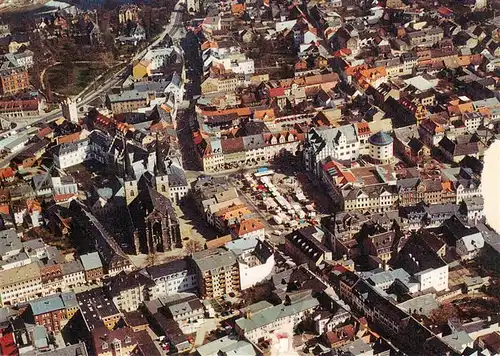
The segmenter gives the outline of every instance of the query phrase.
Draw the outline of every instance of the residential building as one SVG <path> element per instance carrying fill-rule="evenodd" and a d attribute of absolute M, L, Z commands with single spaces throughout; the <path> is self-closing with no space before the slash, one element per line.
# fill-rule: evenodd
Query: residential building
<path fill-rule="evenodd" d="M 29 89 L 30 85 L 29 80 L 29 75 L 27 71 L 23 69 L 17 68 L 12 69 L 8 69 L 0 70 L 0 95 L 12 95 L 23 91 Z"/>
<path fill-rule="evenodd" d="M 236 255 L 239 269 L 240 281 L 240 289 L 244 290 L 253 286 L 261 282 L 271 275 L 274 270 L 275 264 L 274 253 L 273 249 L 268 243 L 261 241 L 254 237 L 245 237 L 243 238 L 234 240 L 225 244 L 225 247 Z"/>
<path fill-rule="evenodd" d="M 78 309 L 75 293 L 71 292 L 70 293 L 56 294 L 30 301 L 29 304 L 36 324 L 43 326 L 50 332 L 58 333 L 62 329 L 64 321 L 71 318 L 75 314 Z"/>
<path fill-rule="evenodd" d="M 104 325 L 109 330 L 113 330 L 121 317 L 121 314 L 111 299 L 108 297 L 103 288 L 99 288 L 101 287 L 77 293 L 76 296 L 80 310 L 80 312 L 83 318 L 88 331 L 91 331 Z"/>
<path fill-rule="evenodd" d="M 268 338 L 270 333 L 275 332 L 290 325 L 294 327 L 315 309 L 320 304 L 316 298 L 311 297 L 288 305 L 281 304 L 274 306 L 269 306 L 259 310 L 254 310 L 247 316 L 236 320 L 236 330 L 239 335 L 254 343 L 257 343 Z"/>
<path fill-rule="evenodd" d="M 201 324 L 203 324 L 205 320 L 205 309 L 203 304 L 196 295 L 189 293 L 181 293 L 181 294 L 163 297 L 159 300 L 165 310 L 165 315 L 173 319 L 178 325 L 184 334 L 190 334 L 197 331 Z"/>
<path fill-rule="evenodd" d="M 114 330 L 110 330 L 102 326 L 101 326 L 91 330 L 92 340 L 91 338 L 92 350 L 92 354 L 96 356 L 130 355 L 137 348 L 138 342 L 137 337 L 133 329 L 129 327 L 122 327 Z"/>
<path fill-rule="evenodd" d="M 323 243 L 324 239 L 326 239 L 325 232 L 315 226 L 307 226 L 309 227 L 300 228 L 285 236 L 285 251 L 299 264 L 306 263 L 312 266 L 317 266 L 321 264 L 325 261 L 332 260 L 332 251 L 327 248 Z"/>
<path fill-rule="evenodd" d="M 85 271 L 82 264 L 80 260 L 75 260 L 61 264 L 61 270 L 62 272 L 64 289 L 71 290 L 75 287 L 86 283 Z"/>
<path fill-rule="evenodd" d="M 434 251 L 417 236 L 406 242 L 402 249 L 397 253 L 396 266 L 402 268 L 414 277 L 420 285 L 419 290 L 424 291 L 433 290 L 437 292 L 448 290 L 448 284 L 449 268 L 447 263 Z"/>
<path fill-rule="evenodd" d="M 185 259 L 181 259 L 145 268 L 155 285 L 149 288 L 149 299 L 156 299 L 165 296 L 174 295 L 183 292 L 195 290 L 197 288 L 198 284 L 197 276 L 191 264 Z"/>
<path fill-rule="evenodd" d="M 411 47 L 422 46 L 430 47 L 442 40 L 444 36 L 444 32 L 442 28 L 438 27 L 434 27 L 436 28 L 431 28 L 425 29 L 418 31 L 411 32 L 407 34 L 408 42 Z"/>
<path fill-rule="evenodd" d="M 93 252 L 88 254 L 79 256 L 81 261 L 85 275 L 86 280 L 87 282 L 100 281 L 103 277 L 104 274 L 103 270 L 103 266 L 100 258 L 98 252 Z"/>
<path fill-rule="evenodd" d="M 150 95 L 148 93 L 144 93 L 133 90 L 127 90 L 129 91 L 124 91 L 118 94 L 108 94 L 106 98 L 106 102 L 109 108 L 115 115 L 123 113 L 133 112 L 140 108 L 148 106 L 151 99 Z"/>
<path fill-rule="evenodd" d="M 0 298 L 2 305 L 12 305 L 32 299 L 36 297 L 41 297 L 44 293 L 41 279 L 40 268 L 37 262 L 32 263 L 16 268 L 0 271 Z"/>
<path fill-rule="evenodd" d="M 239 269 L 236 257 L 233 252 L 220 248 L 212 250 L 207 250 L 195 252 L 192 257 L 195 265 L 198 287 L 200 294 L 203 298 L 211 298 L 218 297 L 231 292 L 236 292 L 240 290 L 240 284 Z"/>
<path fill-rule="evenodd" d="M 128 312 L 137 310 L 139 306 L 148 296 L 148 290 L 154 286 L 154 283 L 144 270 L 140 270 L 127 273 L 123 271 L 116 275 L 104 281 L 104 289 L 111 298 L 119 310 L 122 310 Z"/>
<path fill-rule="evenodd" d="M 236 339 L 229 336 L 225 336 L 216 340 L 205 344 L 196 348 L 196 356 L 213 356 L 234 354 L 235 355 L 256 356 L 257 353 L 252 344 L 246 341 Z"/>

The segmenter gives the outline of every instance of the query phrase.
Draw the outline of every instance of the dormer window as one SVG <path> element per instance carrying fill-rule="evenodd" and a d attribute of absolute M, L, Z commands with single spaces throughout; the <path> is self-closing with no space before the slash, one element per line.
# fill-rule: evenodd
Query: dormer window
<path fill-rule="evenodd" d="M 107 350 L 108 348 L 108 343 L 104 342 L 103 342 L 101 346 L 102 350 Z"/>
<path fill-rule="evenodd" d="M 128 344 L 132 343 L 131 342 L 131 339 L 128 335 L 125 339 L 125 343 Z"/>

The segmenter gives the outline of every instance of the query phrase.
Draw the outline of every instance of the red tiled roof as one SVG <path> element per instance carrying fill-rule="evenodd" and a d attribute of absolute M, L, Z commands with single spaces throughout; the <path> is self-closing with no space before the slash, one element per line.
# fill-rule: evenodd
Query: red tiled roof
<path fill-rule="evenodd" d="M 0 339 L 0 355 L 5 356 L 18 356 L 19 354 L 18 349 L 16 343 L 14 339 L 14 334 L 12 333 L 11 333 L 3 335 Z"/>
<path fill-rule="evenodd" d="M 285 95 L 285 91 L 284 88 L 280 87 L 276 88 L 271 88 L 269 91 L 270 98 L 271 97 L 276 97 L 283 96 Z"/>

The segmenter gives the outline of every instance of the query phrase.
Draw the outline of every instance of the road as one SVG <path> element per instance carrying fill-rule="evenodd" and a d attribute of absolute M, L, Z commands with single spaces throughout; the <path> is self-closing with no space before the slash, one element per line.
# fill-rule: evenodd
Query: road
<path fill-rule="evenodd" d="M 130 63 L 132 64 L 138 59 L 142 58 L 147 52 L 151 48 L 158 45 L 164 38 L 167 33 L 173 38 L 179 31 L 182 27 L 182 17 L 184 6 L 184 0 L 178 0 L 171 15 L 171 19 L 169 23 L 155 41 L 154 41 L 146 48 L 135 56 Z M 77 108 L 80 109 L 108 91 L 122 81 L 121 75 L 127 70 L 127 66 L 113 77 L 109 79 L 101 86 L 96 90 L 83 97 L 77 104 Z M 54 121 L 62 116 L 62 110 L 58 109 L 47 114 L 39 118 L 34 118 L 31 122 L 20 125 L 14 129 L 5 132 L 1 134 L 0 138 L 5 138 L 14 134 L 21 134 L 27 126 Z M 4 167 L 8 165 L 13 157 L 20 152 L 15 152 L 17 153 L 10 154 L 0 161 L 0 167 Z"/>

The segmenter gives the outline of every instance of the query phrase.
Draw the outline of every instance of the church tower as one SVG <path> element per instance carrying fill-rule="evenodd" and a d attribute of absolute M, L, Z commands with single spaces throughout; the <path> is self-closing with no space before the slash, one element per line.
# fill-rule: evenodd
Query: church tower
<path fill-rule="evenodd" d="M 165 162 L 159 145 L 158 134 L 156 137 L 156 161 L 154 169 L 156 191 L 162 195 L 170 199 L 170 192 L 169 181 L 166 167 L 165 166 Z"/>
<path fill-rule="evenodd" d="M 130 161 L 130 157 L 127 144 L 124 139 L 124 164 L 123 175 L 125 198 L 128 206 L 135 198 L 138 194 L 138 182 L 135 175 L 133 168 Z"/>

